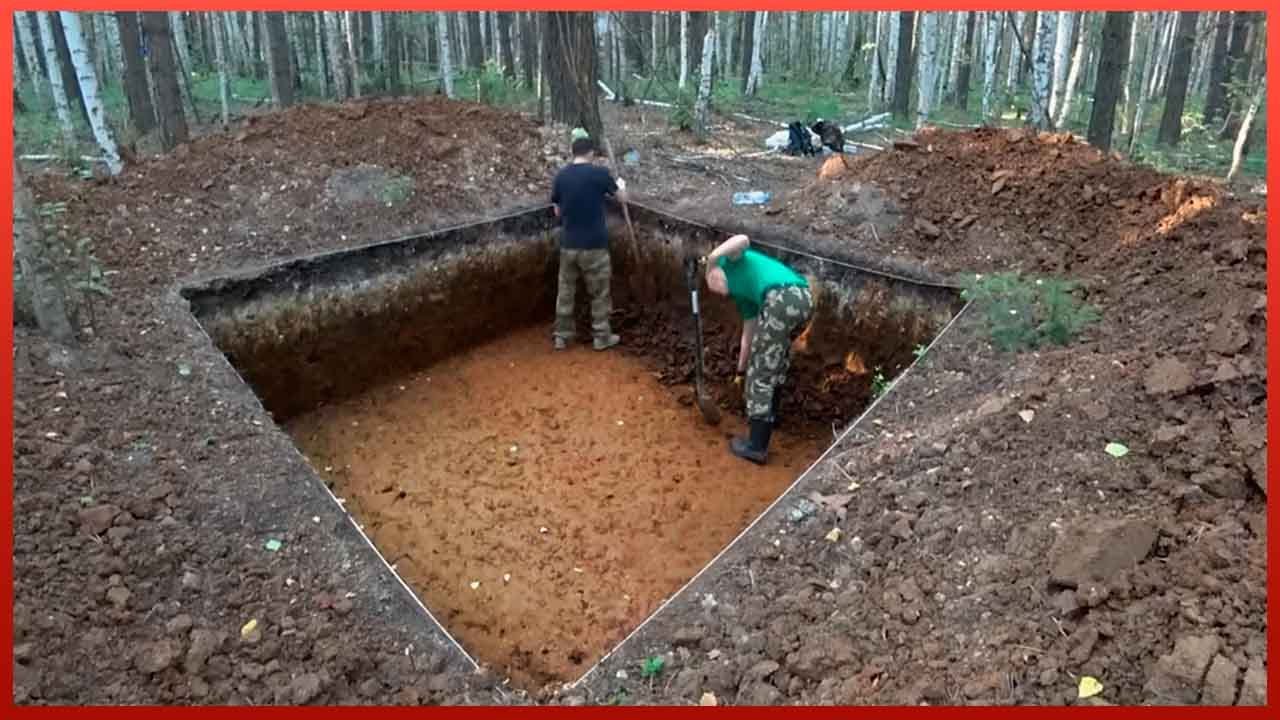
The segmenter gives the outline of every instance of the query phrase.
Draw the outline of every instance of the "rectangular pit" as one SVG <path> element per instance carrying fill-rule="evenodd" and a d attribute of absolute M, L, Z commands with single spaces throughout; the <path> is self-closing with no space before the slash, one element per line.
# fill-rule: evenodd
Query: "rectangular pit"
<path fill-rule="evenodd" d="M 954 288 L 885 275 L 754 236 L 752 243 L 818 281 L 813 322 L 796 346 L 769 465 L 758 468 L 728 455 L 726 437 L 743 429 L 741 398 L 730 386 L 739 325 L 730 302 L 702 291 L 708 380 L 727 418 L 719 427 L 708 427 L 692 405 L 692 323 L 681 258 L 708 250 L 725 234 L 634 203 L 630 209 L 640 246 L 632 246 L 619 217 L 612 217 L 614 325 L 624 344 L 610 353 L 594 353 L 587 343 L 556 354 L 549 343 L 557 273 L 554 217 L 543 207 L 483 222 L 281 263 L 188 286 L 182 292 L 203 327 L 406 583 L 469 653 L 528 689 L 578 678 L 704 566 L 826 449 L 836 431 L 864 409 L 878 384 L 892 380 L 962 305 Z M 585 288 L 579 287 L 579 336 L 589 341 Z"/>

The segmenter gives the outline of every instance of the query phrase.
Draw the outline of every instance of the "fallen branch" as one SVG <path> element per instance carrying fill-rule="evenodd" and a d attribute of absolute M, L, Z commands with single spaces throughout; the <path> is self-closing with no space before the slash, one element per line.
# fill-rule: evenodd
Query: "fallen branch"
<path fill-rule="evenodd" d="M 788 124 L 775 121 L 758 118 L 741 113 L 733 113 L 733 117 L 738 117 L 749 121 L 781 127 L 788 127 Z"/>
<path fill-rule="evenodd" d="M 844 126 L 842 129 L 844 133 L 857 132 L 862 132 L 880 128 L 884 126 L 891 114 L 887 112 L 881 114 L 869 117 L 849 125 Z"/>
<path fill-rule="evenodd" d="M 598 80 L 597 83 L 600 88 L 603 89 L 606 94 L 609 101 L 614 101 L 617 96 L 602 80 Z"/>

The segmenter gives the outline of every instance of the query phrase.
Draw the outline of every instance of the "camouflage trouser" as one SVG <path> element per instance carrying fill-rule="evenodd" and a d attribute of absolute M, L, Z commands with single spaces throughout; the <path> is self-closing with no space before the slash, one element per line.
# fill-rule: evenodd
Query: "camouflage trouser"
<path fill-rule="evenodd" d="M 596 338 L 604 338 L 611 334 L 609 316 L 612 308 L 610 291 L 611 271 L 610 251 L 606 249 L 560 249 L 559 270 L 554 336 L 569 340 L 576 334 L 574 312 L 578 276 L 582 276 L 591 299 L 592 332 Z"/>
<path fill-rule="evenodd" d="M 752 339 L 744 385 L 746 413 L 749 419 L 772 419 L 773 393 L 784 382 L 790 366 L 791 334 L 809 318 L 812 308 L 812 298 L 810 289 L 797 285 L 774 288 L 767 292 L 758 317 L 756 332 Z"/>

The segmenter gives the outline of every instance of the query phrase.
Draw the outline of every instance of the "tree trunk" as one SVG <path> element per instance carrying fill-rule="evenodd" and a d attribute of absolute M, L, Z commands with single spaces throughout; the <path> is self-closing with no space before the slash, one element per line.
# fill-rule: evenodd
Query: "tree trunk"
<path fill-rule="evenodd" d="M 508 12 L 499 12 L 497 16 L 498 31 L 501 56 L 504 76 L 511 80 L 515 80 L 516 72 L 514 54 L 511 36 L 512 15 Z"/>
<path fill-rule="evenodd" d="M 48 85 L 47 78 L 41 78 L 44 72 L 42 64 L 38 58 L 36 44 L 30 20 L 30 13 L 23 11 L 13 12 L 13 20 L 18 32 L 20 45 L 32 79 L 34 89 L 39 93 Z"/>
<path fill-rule="evenodd" d="M 592 12 L 548 12 L 543 14 L 544 58 L 549 86 L 551 119 L 571 126 L 584 128 L 597 143 L 603 140 L 603 123 L 600 115 L 597 91 L 599 64 L 594 16 Z"/>
<path fill-rule="evenodd" d="M 401 14 L 397 12 L 383 13 L 384 26 L 384 43 L 387 84 L 389 93 L 393 96 L 400 96 L 403 92 L 401 77 L 401 68 L 402 34 L 400 28 Z"/>
<path fill-rule="evenodd" d="M 467 67 L 471 69 L 482 69 L 484 62 L 484 53 L 483 40 L 481 34 L 480 12 L 466 12 L 465 17 L 467 33 L 467 46 L 466 51 Z"/>
<path fill-rule="evenodd" d="M 968 100 L 972 70 L 972 60 L 974 52 L 974 40 L 977 27 L 978 12 L 967 12 L 963 44 L 959 50 L 962 54 L 955 92 L 955 100 L 957 107 L 963 110 L 967 110 Z M 994 57 L 991 64 L 994 71 Z"/>
<path fill-rule="evenodd" d="M 1177 145 L 1180 139 L 1182 114 L 1185 107 L 1192 55 L 1196 36 L 1195 32 L 1198 15 L 1197 11 L 1178 13 L 1176 33 L 1170 65 L 1165 104 L 1157 141 L 1162 144 Z"/>
<path fill-rule="evenodd" d="M 1129 45 L 1131 39 L 1133 12 L 1106 12 L 1103 24 L 1099 66 L 1094 92 L 1094 100 L 1087 133 L 1088 143 L 1107 151 L 1111 148 L 1117 103 L 1126 74 L 1124 66 L 1131 55 Z"/>
<path fill-rule="evenodd" d="M 1229 43 L 1225 84 L 1227 84 L 1227 119 L 1219 135 L 1219 139 L 1227 139 L 1236 136 L 1239 125 L 1240 98 L 1230 96 L 1231 83 L 1246 83 L 1251 73 L 1252 58 L 1248 45 L 1258 13 L 1249 11 L 1236 11 L 1233 19 L 1232 36 Z"/>
<path fill-rule="evenodd" d="M 147 78 L 146 60 L 142 52 L 139 30 L 139 18 L 137 12 L 115 12 L 121 40 L 124 70 L 123 85 L 133 127 L 138 134 L 146 134 L 156 127 L 156 114 L 151 99 Z"/>
<path fill-rule="evenodd" d="M 118 175 L 123 168 L 116 142 L 108 125 L 98 89 L 98 83 L 92 58 L 85 44 L 80 19 L 76 12 L 60 11 L 61 19 L 71 59 L 75 68 L 81 94 L 89 109 L 90 126 L 106 160 L 111 175 Z"/>
<path fill-rule="evenodd" d="M 1231 166 L 1226 178 L 1227 182 L 1232 182 L 1238 173 L 1247 150 L 1248 139 L 1256 115 L 1265 98 L 1266 90 L 1266 75 L 1264 71 L 1261 77 L 1256 91 L 1239 129 L 1235 141 Z"/>
<path fill-rule="evenodd" d="M 330 83 L 329 65 L 326 61 L 326 35 L 323 11 L 311 12 L 314 33 L 315 55 L 315 66 L 322 97 L 327 99 L 330 95 L 329 87 Z"/>
<path fill-rule="evenodd" d="M 911 65 L 912 45 L 915 13 L 911 11 L 897 12 L 898 22 L 897 40 L 895 44 L 895 61 L 893 93 L 891 107 L 893 114 L 900 118 L 907 118 L 909 114 L 911 83 Z"/>
<path fill-rule="evenodd" d="M 170 36 L 168 15 L 164 12 L 144 12 L 142 16 L 142 27 L 148 37 L 152 78 L 156 85 L 157 115 L 160 131 L 162 147 L 167 151 L 188 140 L 189 133 L 183 106 L 177 68 Z"/>
<path fill-rule="evenodd" d="M 869 64 L 870 78 L 868 92 L 868 110 L 873 113 L 883 107 L 886 56 L 886 29 L 888 13 L 884 12 L 875 12 L 874 40 L 869 57 Z"/>
<path fill-rule="evenodd" d="M 55 257 L 59 252 L 41 230 L 33 196 L 26 184 L 18 162 L 15 156 L 13 168 L 13 244 L 14 259 L 21 271 L 23 279 L 39 329 L 53 340 L 64 345 L 74 345 L 77 339 L 66 308 L 65 288 L 57 270 Z"/>
<path fill-rule="evenodd" d="M 69 149 L 75 146 L 76 134 L 74 128 L 66 90 L 63 85 L 63 76 L 57 54 L 52 23 L 48 12 L 37 12 L 42 47 L 44 52 L 46 72 L 64 142 Z"/>
<path fill-rule="evenodd" d="M 521 32 L 520 37 L 523 59 L 522 68 L 525 87 L 530 90 L 535 90 L 535 71 L 537 63 L 536 56 L 536 39 L 534 34 L 532 13 L 525 12 L 520 15 Z"/>
<path fill-rule="evenodd" d="M 656 75 L 660 66 L 659 45 L 659 38 L 660 14 L 657 10 L 649 12 L 651 27 L 651 41 L 650 72 Z"/>
<path fill-rule="evenodd" d="M 1123 112 L 1120 117 L 1122 133 L 1127 136 L 1130 134 L 1132 121 L 1134 112 L 1133 101 L 1134 94 L 1132 90 L 1134 74 L 1138 59 L 1136 53 L 1139 37 L 1139 29 L 1142 24 L 1142 14 L 1132 13 L 1129 21 L 1130 33 L 1127 62 L 1124 70 L 1125 74 L 1122 87 L 1122 96 Z M 1101 65 L 1098 70 L 1101 72 Z"/>
<path fill-rule="evenodd" d="M 265 37 L 267 44 L 270 80 L 273 102 L 277 108 L 289 107 L 294 102 L 294 83 L 291 69 L 289 41 L 284 12 L 263 12 L 266 29 Z"/>
<path fill-rule="evenodd" d="M 1037 32 L 1039 26 L 1041 12 L 1032 11 L 1025 14 L 1024 27 L 1020 32 L 1026 46 L 1031 50 L 1030 54 L 1022 56 L 1019 66 L 1018 83 L 1020 87 L 1029 74 L 1033 73 L 1034 55 L 1034 46 L 1037 40 Z"/>
<path fill-rule="evenodd" d="M 86 127 L 90 126 L 88 110 L 81 95 L 79 86 L 70 56 L 61 22 L 61 18 L 57 11 L 53 11 L 49 15 L 58 61 L 58 67 L 60 71 L 64 90 L 67 96 L 68 107 L 74 117 L 78 113 L 80 119 Z"/>
<path fill-rule="evenodd" d="M 1031 110 L 1028 117 L 1029 124 L 1041 130 L 1049 130 L 1053 128 L 1049 108 L 1052 80 L 1052 53 L 1056 33 L 1057 15 L 1053 12 L 1045 11 L 1039 13 L 1037 30 L 1033 53 L 1033 68 Z"/>
<path fill-rule="evenodd" d="M 1077 32 L 1063 96 L 1058 114 L 1055 119 L 1056 126 L 1065 128 L 1069 123 L 1076 96 L 1083 64 L 1086 41 L 1089 34 L 1085 26 L 1089 18 L 1082 14 L 1077 19 Z"/>
<path fill-rule="evenodd" d="M 177 50 L 177 56 L 181 63 L 182 67 L 192 69 L 190 48 L 185 25 L 184 13 L 177 11 L 170 11 L 169 13 L 174 43 Z"/>
<path fill-rule="evenodd" d="M 766 24 L 768 15 L 767 11 L 757 11 L 755 15 L 754 26 L 752 36 L 752 51 L 745 95 L 755 95 L 758 91 L 762 78 L 762 50 L 763 40 L 766 36 Z"/>
<path fill-rule="evenodd" d="M 1009 21 L 1009 12 L 1000 12 L 1003 22 L 1009 24 L 1008 33 L 1009 39 L 1005 42 L 1009 49 L 1006 73 L 1006 93 L 1013 95 L 1018 83 L 1023 56 L 1023 46 L 1021 29 L 1025 12 L 1019 12 L 1013 13 L 1013 21 Z"/>
<path fill-rule="evenodd" d="M 452 51 L 450 41 L 450 30 L 447 12 L 436 12 L 438 27 L 440 65 L 439 70 L 443 87 L 448 98 L 454 98 L 455 94 L 453 82 L 453 72 Z"/>
<path fill-rule="evenodd" d="M 996 76 L 999 52 L 998 42 L 1002 25 L 1002 11 L 991 11 L 986 13 L 984 39 L 984 78 L 982 102 L 982 118 L 984 124 L 994 124 L 997 119 L 996 102 Z"/>
<path fill-rule="evenodd" d="M 757 27 L 756 17 L 758 13 L 753 11 L 746 11 L 742 13 L 743 19 L 743 29 L 742 40 L 738 57 L 738 69 L 740 80 L 740 90 L 746 95 L 755 44 L 755 34 Z"/>
<path fill-rule="evenodd" d="M 341 102 L 351 97 L 348 85 L 348 74 L 343 62 L 342 41 L 339 12 L 335 11 L 323 11 L 327 51 L 333 83 L 334 97 Z"/>
<path fill-rule="evenodd" d="M 699 89 L 695 105 L 695 113 L 697 132 L 698 137 L 705 139 L 709 131 L 709 111 L 710 107 L 712 66 L 716 41 L 714 28 L 707 30 L 702 45 L 702 56 Z"/>
<path fill-rule="evenodd" d="M 1171 52 L 1171 35 L 1175 21 L 1175 12 L 1161 12 L 1159 16 L 1156 46 L 1153 64 L 1153 71 L 1148 84 L 1144 91 L 1148 102 L 1156 100 L 1163 82 L 1163 78 L 1166 64 Z"/>
<path fill-rule="evenodd" d="M 919 61 L 918 98 L 916 121 L 916 129 L 924 127 L 934 106 L 937 77 L 939 73 L 938 42 L 939 12 L 922 12 L 920 16 L 921 25 L 920 30 L 921 39 Z"/>
<path fill-rule="evenodd" d="M 1153 12 L 1147 27 L 1151 32 L 1147 36 L 1147 42 L 1144 55 L 1143 72 L 1139 79 L 1139 83 L 1134 96 L 1134 116 L 1131 125 L 1129 141 L 1129 152 L 1132 154 L 1141 136 L 1147 107 L 1146 88 L 1153 74 L 1156 61 L 1156 55 L 1159 51 L 1157 37 L 1154 32 L 1157 25 L 1157 19 Z"/>
<path fill-rule="evenodd" d="M 362 74 L 360 70 L 361 60 L 360 47 L 355 36 L 358 20 L 354 11 L 346 11 L 346 36 L 348 57 L 350 66 L 350 91 L 353 98 L 360 98 L 362 93 Z"/>
<path fill-rule="evenodd" d="M 680 10 L 680 69 L 678 85 L 680 89 L 684 89 L 687 84 L 689 65 L 688 49 L 689 47 L 689 12 Z"/>
<path fill-rule="evenodd" d="M 230 91 L 227 52 L 227 44 L 225 36 L 226 29 L 225 24 L 215 17 L 213 24 L 214 47 L 219 80 L 219 91 L 222 126 L 225 130 L 229 125 L 229 101 Z M 322 79 L 324 74 L 322 70 L 321 75 Z"/>
<path fill-rule="evenodd" d="M 1071 49 L 1071 42 L 1074 26 L 1077 19 L 1077 13 L 1066 11 L 1057 13 L 1058 26 L 1055 39 L 1053 61 L 1052 87 L 1049 105 L 1049 112 L 1052 124 L 1056 126 L 1063 97 L 1066 91 L 1067 76 L 1069 68 Z"/>

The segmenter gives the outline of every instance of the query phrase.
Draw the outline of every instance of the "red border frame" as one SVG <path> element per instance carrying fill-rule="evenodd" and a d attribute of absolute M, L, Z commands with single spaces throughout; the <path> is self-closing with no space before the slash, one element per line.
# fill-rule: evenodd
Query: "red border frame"
<path fill-rule="evenodd" d="M 7 587 L 0 610 L 0 637 L 8 653 L 0 668 L 0 679 L 10 717 L 51 717 L 74 713 L 80 716 L 104 717 L 173 712 L 167 708 L 50 708 L 19 706 L 13 704 L 13 627 L 13 352 L 12 275 L 0 284 L 0 336 L 5 341 L 0 358 L 0 403 L 4 410 L 4 427 L 0 435 L 0 476 L 8 480 L 6 491 L 0 497 L 0 513 L 9 528 L 0 535 L 0 578 Z M 661 717 L 708 712 L 746 718 L 768 718 L 778 713 L 810 717 L 857 713 L 886 717 L 912 717 L 926 714 L 984 716 L 1033 715 L 1050 717 L 1076 715 L 1084 708 L 860 708 L 844 711 L 828 708 L 735 708 L 545 707 L 533 708 L 383 708 L 377 712 L 422 713 L 444 716 L 563 714 Z M 777 0 L 749 2 L 707 1 L 683 3 L 643 0 L 624 3 L 497 1 L 464 3 L 452 2 L 337 2 L 322 0 L 306 4 L 305 10 L 393 10 L 397 11 L 516 10 L 795 10 L 796 3 Z M 894 2 L 872 0 L 858 3 L 857 11 L 928 10 L 942 11 L 1005 10 L 1050 10 L 1115 11 L 1120 4 L 1125 11 L 1178 10 L 1270 10 L 1270 3 L 1254 0 L 1236 3 L 1213 1 L 1196 3 L 1142 0 L 1120 3 L 1103 0 L 1074 0 L 1066 2 L 1015 2 L 999 0 L 972 3 L 932 1 Z M 136 0 L 116 3 L 87 0 L 69 0 L 55 9 L 83 11 L 146 10 L 212 11 L 217 10 L 298 10 L 298 3 L 229 1 L 209 2 Z M 8 2 L 0 33 L 0 61 L 7 71 L 0 74 L 0 119 L 13 123 L 13 11 L 49 10 L 45 2 Z M 313 718 L 341 713 L 345 708 L 183 708 L 182 712 L 234 717 L 250 712 L 254 714 Z M 1208 708 L 1151 708 L 1126 706 L 1092 711 L 1166 717 L 1206 717 L 1219 710 Z M 1269 663 L 1267 707 L 1227 709 L 1232 717 L 1266 718 L 1276 701 L 1279 672 Z M 1268 656 L 1276 646 L 1274 588 L 1277 577 L 1276 566 L 1268 561 Z M 7 173 L 0 174 L 1 219 L 12 228 L 13 177 Z M 1276 67 L 1280 29 L 1274 21 L 1276 13 L 1267 12 L 1267 64 L 1273 74 Z M 1268 368 L 1280 365 L 1280 347 L 1276 342 L 1277 318 L 1267 313 Z M 1267 263 L 1267 306 L 1276 301 L 1280 269 L 1275 263 Z M 1267 117 L 1275 118 L 1280 108 L 1274 75 L 1268 75 Z M 1267 443 L 1268 488 L 1274 488 L 1280 451 Z M 848 10 L 850 4 L 818 0 L 804 5 L 805 11 Z M 1280 229 L 1267 222 L 1267 254 L 1272 257 L 1280 247 Z M 1268 429 L 1275 414 L 1273 397 L 1279 386 L 1268 372 Z M 1268 158 L 1280 147 L 1280 139 L 1274 131 L 1267 138 Z M 1267 169 L 1267 185 L 1276 185 L 1280 172 L 1272 161 Z M 7 158 L 15 152 L 11 132 L 0 140 Z M 1280 545 L 1276 535 L 1268 534 L 1268 560 Z M 1268 505 L 1268 525 L 1274 527 L 1280 511 Z M 12 236 L 10 232 L 5 256 L 12 258 Z M 1268 219 L 1277 206 L 1268 196 Z"/>

